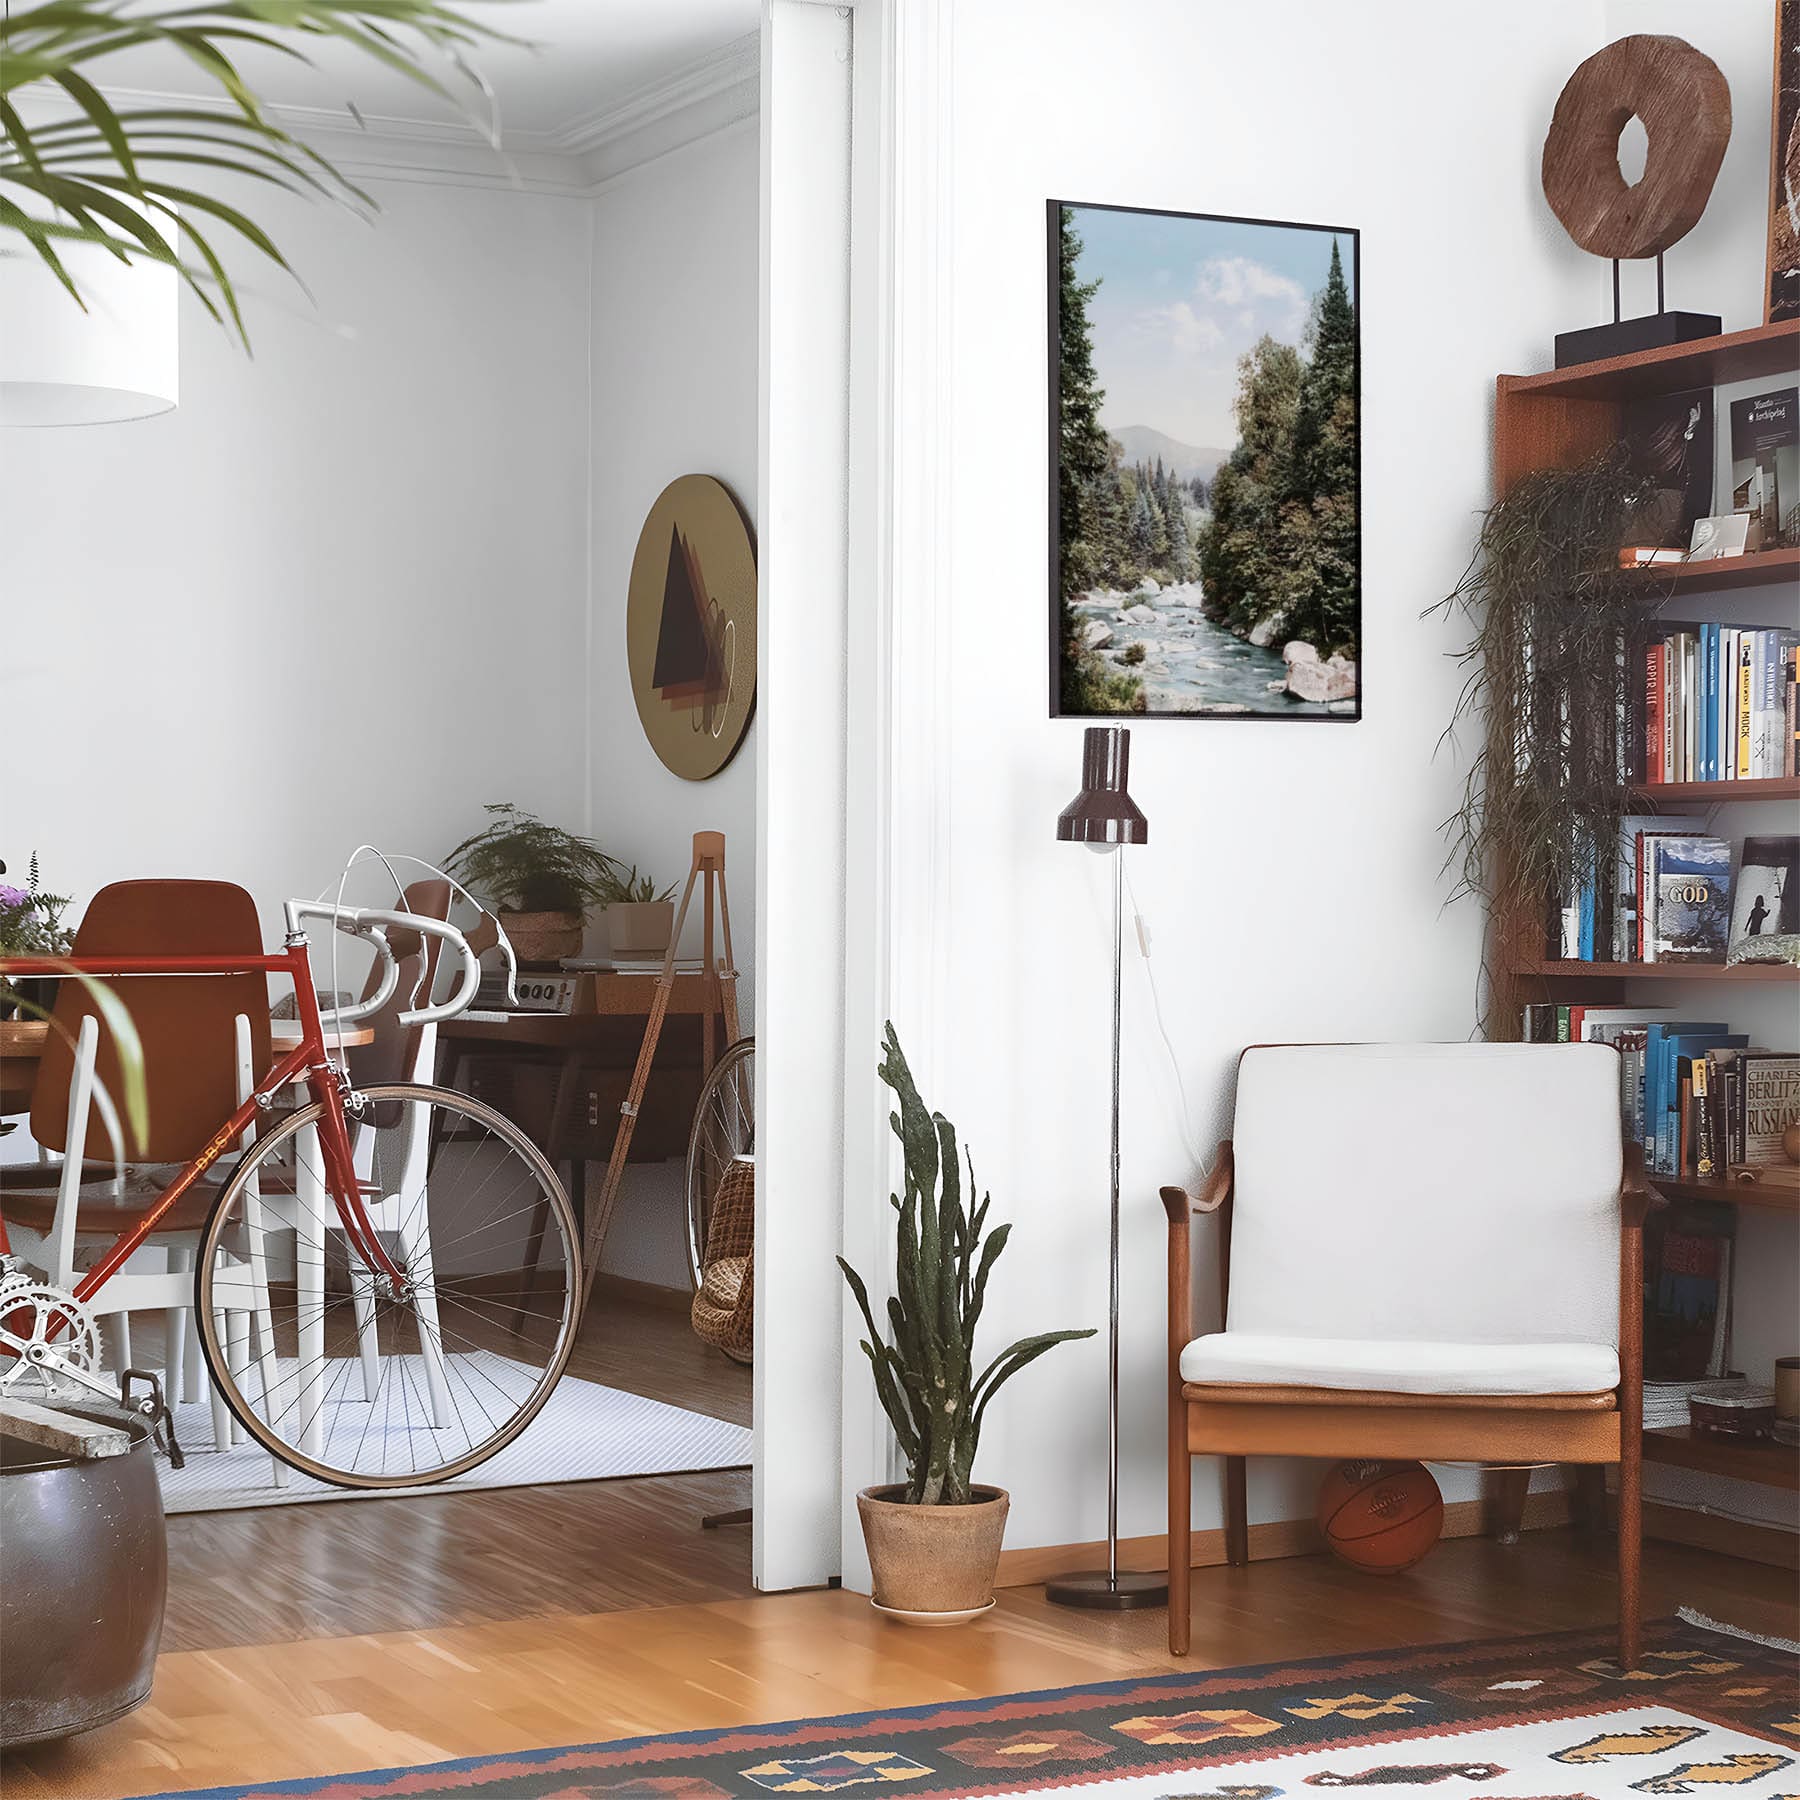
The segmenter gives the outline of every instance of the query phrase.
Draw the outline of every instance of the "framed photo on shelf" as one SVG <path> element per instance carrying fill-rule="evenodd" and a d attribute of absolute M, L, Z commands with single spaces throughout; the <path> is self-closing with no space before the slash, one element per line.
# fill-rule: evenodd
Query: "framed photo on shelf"
<path fill-rule="evenodd" d="M 1361 641 L 1359 232 L 1352 228 L 1050 200 L 1048 204 L 1049 678 L 1052 717 L 1142 716 L 1354 721 L 1362 716 Z"/>

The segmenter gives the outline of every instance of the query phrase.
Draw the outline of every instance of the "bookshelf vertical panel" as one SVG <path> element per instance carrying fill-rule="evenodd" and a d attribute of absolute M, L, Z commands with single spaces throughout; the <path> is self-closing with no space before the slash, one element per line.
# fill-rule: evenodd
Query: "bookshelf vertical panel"
<path fill-rule="evenodd" d="M 1497 385 L 1494 460 L 1495 495 L 1503 495 L 1524 476 L 1540 468 L 1569 468 L 1578 466 L 1617 441 L 1620 433 L 1620 407 L 1614 400 L 1516 391 L 1512 385 L 1516 378 L 1500 376 Z"/>

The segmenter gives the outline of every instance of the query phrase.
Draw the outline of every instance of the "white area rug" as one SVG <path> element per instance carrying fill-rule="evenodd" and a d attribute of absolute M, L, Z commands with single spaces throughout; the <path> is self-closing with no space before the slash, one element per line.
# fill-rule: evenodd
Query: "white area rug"
<path fill-rule="evenodd" d="M 215 1450 L 211 1406 L 204 1400 L 175 1408 L 176 1434 L 187 1461 L 179 1472 L 157 1457 L 166 1510 L 169 1514 L 334 1500 L 373 1500 L 387 1497 L 608 1479 L 744 1467 L 752 1460 L 752 1432 L 747 1428 L 588 1381 L 565 1376 L 525 1433 L 491 1460 L 454 1481 L 374 1492 L 329 1486 L 287 1469 L 283 1486 L 275 1485 L 269 1454 L 249 1439 L 224 1453 Z M 382 1467 L 382 1459 L 368 1451 L 363 1466 Z"/>

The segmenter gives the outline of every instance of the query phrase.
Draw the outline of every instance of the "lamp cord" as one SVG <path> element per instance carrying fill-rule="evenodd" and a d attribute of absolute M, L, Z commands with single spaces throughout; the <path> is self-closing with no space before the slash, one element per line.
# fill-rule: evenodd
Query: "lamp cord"
<path fill-rule="evenodd" d="M 1193 1115 L 1181 1069 L 1181 1064 L 1163 1014 L 1150 945 L 1150 933 L 1129 874 L 1129 858 L 1120 850 L 1120 856 L 1125 869 L 1124 884 L 1130 903 L 1137 946 L 1144 967 L 1154 1023 L 1168 1060 L 1179 1102 L 1176 1112 L 1176 1122 L 1183 1146 L 1202 1175 L 1206 1174 L 1208 1161 L 1193 1132 Z"/>

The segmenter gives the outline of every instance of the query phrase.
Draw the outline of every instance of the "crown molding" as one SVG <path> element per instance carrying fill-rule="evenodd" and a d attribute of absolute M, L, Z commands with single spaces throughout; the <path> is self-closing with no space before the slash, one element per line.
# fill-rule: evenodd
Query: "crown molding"
<path fill-rule="evenodd" d="M 501 129 L 496 143 L 474 116 L 458 121 L 360 113 L 345 108 L 265 104 L 268 116 L 352 179 L 383 179 L 584 197 L 603 184 L 756 115 L 760 96 L 760 37 L 750 33 L 623 100 L 548 130 Z M 222 97 L 149 89 L 108 87 L 107 96 L 122 107 L 180 107 L 223 114 L 237 110 Z M 28 117 L 73 115 L 75 106 L 59 96 L 18 94 L 17 99 Z"/>
<path fill-rule="evenodd" d="M 760 86 L 760 33 L 750 33 L 689 64 L 660 81 L 642 89 L 623 102 L 575 118 L 552 134 L 552 147 L 564 153 L 586 155 L 673 120 L 722 98 L 742 98 L 746 88 L 753 106 Z"/>

